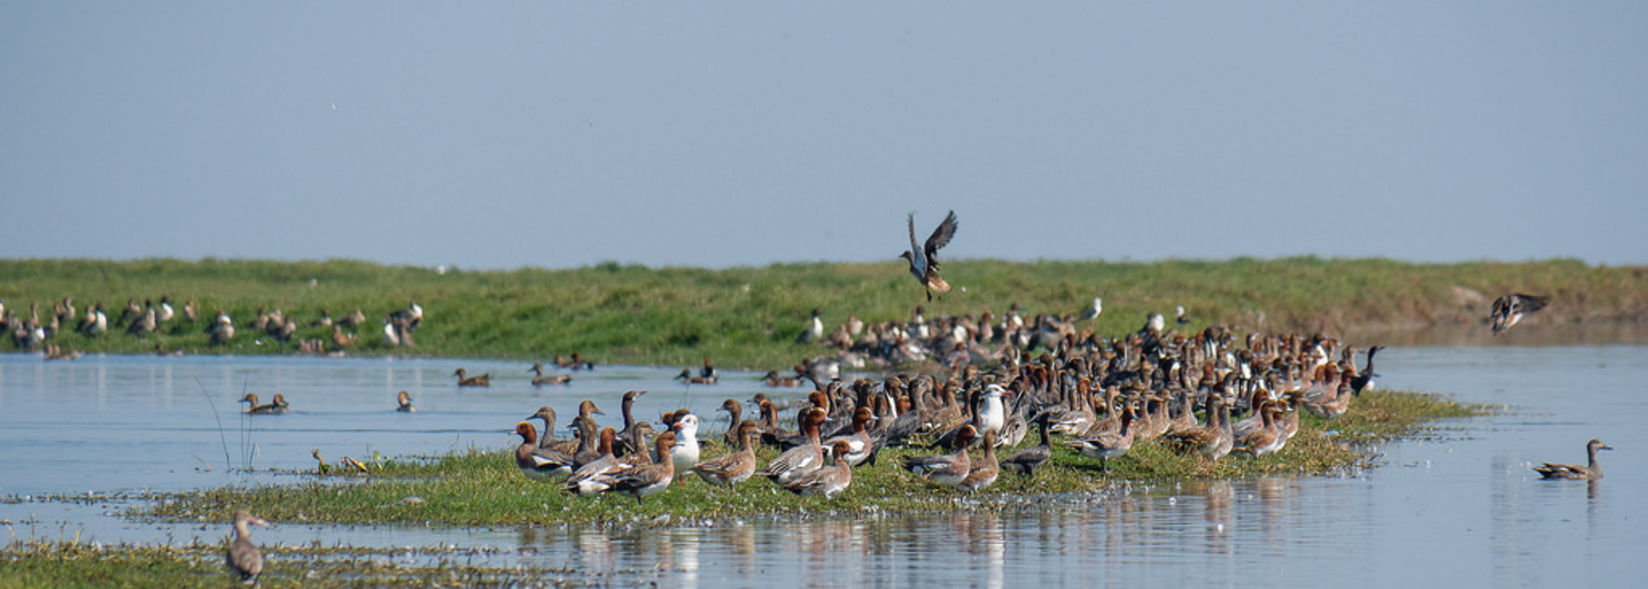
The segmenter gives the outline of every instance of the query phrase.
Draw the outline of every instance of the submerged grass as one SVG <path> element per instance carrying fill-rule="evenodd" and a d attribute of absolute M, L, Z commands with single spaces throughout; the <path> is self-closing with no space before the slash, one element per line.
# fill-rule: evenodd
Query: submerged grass
<path fill-rule="evenodd" d="M 14 313 L 27 317 L 29 303 L 38 303 L 46 321 L 55 302 L 71 295 L 82 310 L 102 301 L 114 320 L 128 298 L 196 300 L 203 320 L 223 308 L 243 327 L 232 343 L 219 348 L 209 347 L 203 325 L 174 320 L 143 340 L 116 332 L 88 339 L 66 327 L 53 341 L 69 351 L 147 353 L 159 343 L 169 350 L 247 354 L 291 353 L 298 345 L 255 336 L 245 325 L 262 309 L 279 308 L 302 321 L 297 337 L 329 340 L 330 330 L 307 326 L 325 308 L 336 318 L 361 308 L 369 320 L 349 353 L 540 359 L 576 351 L 604 363 L 685 365 L 710 355 L 723 367 L 780 368 L 820 349 L 793 343 L 812 307 L 822 308 L 827 325 L 841 324 L 850 312 L 869 322 L 902 319 L 924 298 L 899 262 L 786 264 L 726 269 L 651 268 L 613 263 L 564 270 L 447 271 L 342 260 L 299 262 L 207 260 L 0 260 L 0 296 Z M 1555 303 L 1530 321 L 1638 321 L 1648 318 L 1648 267 L 1593 267 L 1576 260 L 1499 263 L 1418 264 L 1379 259 L 1332 260 L 1302 257 L 1270 260 L 1128 262 L 955 260 L 945 264 L 946 277 L 956 288 L 945 299 L 928 305 L 930 315 L 1000 313 L 1013 301 L 1032 313 L 1076 313 L 1096 295 L 1105 298 L 1105 313 L 1091 326 L 1102 335 L 1136 330 L 1147 311 L 1170 313 L 1175 305 L 1186 306 L 1197 330 L 1214 320 L 1253 329 L 1340 333 L 1352 327 L 1480 322 L 1495 296 L 1513 291 L 1553 295 Z M 382 343 L 380 318 L 416 298 L 427 314 L 414 348 L 391 348 Z"/>
<path fill-rule="evenodd" d="M 881 453 L 879 465 L 855 467 L 852 487 L 833 500 L 795 495 L 757 477 L 732 490 L 713 487 L 694 477 L 679 477 L 669 490 L 640 504 L 628 496 L 576 497 L 560 491 L 557 486 L 529 482 L 514 465 L 512 452 L 474 450 L 427 460 L 392 460 L 374 475 L 330 476 L 302 484 L 223 488 L 162 495 L 140 515 L 172 519 L 223 521 L 233 509 L 247 507 L 275 521 L 331 523 L 404 523 L 460 525 L 513 524 L 599 524 L 661 523 L 759 516 L 803 516 L 826 512 L 915 512 L 951 510 L 976 499 L 1019 498 L 1098 491 L 1120 482 L 1278 475 L 1317 475 L 1370 466 L 1377 460 L 1371 444 L 1431 432 L 1434 421 L 1479 415 L 1484 409 L 1428 394 L 1376 391 L 1361 395 L 1351 412 L 1330 422 L 1306 416 L 1297 435 L 1281 453 L 1260 457 L 1234 454 L 1216 463 L 1180 453 L 1163 442 L 1138 442 L 1127 456 L 1111 461 L 1112 473 L 1102 474 L 1098 463 L 1067 448 L 1056 447 L 1054 458 L 1031 479 L 1004 472 L 993 487 L 972 495 L 933 486 L 897 467 L 900 456 L 934 452 L 914 449 L 890 449 Z M 760 455 L 764 462 L 777 453 L 769 449 Z M 1035 445 L 1033 434 L 1023 444 Z"/>
<path fill-rule="evenodd" d="M 14 541 L 0 548 L 0 589 L 103 587 L 222 586 L 234 584 L 222 557 L 226 545 L 191 544 L 182 546 L 102 545 L 79 542 Z M 261 587 L 336 586 L 399 587 L 464 586 L 529 584 L 535 586 L 581 586 L 602 584 L 602 579 L 583 572 L 525 566 L 494 567 L 470 565 L 457 558 L 464 554 L 423 555 L 429 563 L 412 565 L 397 563 L 394 555 L 408 551 L 371 550 L 352 547 L 262 546 L 266 565 L 257 582 Z"/>

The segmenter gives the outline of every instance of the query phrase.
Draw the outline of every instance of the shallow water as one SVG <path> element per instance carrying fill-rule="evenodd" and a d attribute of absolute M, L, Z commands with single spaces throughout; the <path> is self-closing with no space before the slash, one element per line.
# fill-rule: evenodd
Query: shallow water
<path fill-rule="evenodd" d="M 980 505 L 969 513 L 796 521 L 720 522 L 672 529 L 444 528 L 285 525 L 258 533 L 259 542 L 497 548 L 466 557 L 477 564 L 537 564 L 619 572 L 618 583 L 660 580 L 676 585 L 754 585 L 777 579 L 805 584 L 1012 586 L 1036 582 L 1170 585 L 1288 585 L 1633 586 L 1623 565 L 1648 538 L 1637 524 L 1648 514 L 1636 498 L 1648 481 L 1642 468 L 1648 433 L 1638 426 L 1648 414 L 1640 389 L 1648 373 L 1648 346 L 1538 347 L 1394 348 L 1378 356 L 1382 387 L 1446 392 L 1464 401 L 1500 404 L 1504 412 L 1456 423 L 1442 438 L 1385 446 L 1385 466 L 1345 477 L 1219 481 L 1152 487 L 1061 504 L 1032 513 Z M 8 355 L 0 364 L 0 494 L 27 494 L 200 487 L 241 480 L 249 475 L 228 472 L 205 388 L 223 419 L 232 462 L 239 466 L 241 425 L 257 448 L 255 467 L 308 468 L 311 447 L 332 455 L 433 453 L 455 448 L 513 446 L 510 426 L 543 403 L 569 414 L 577 399 L 593 398 L 616 419 L 616 397 L 629 388 L 649 388 L 637 413 L 645 418 L 682 405 L 706 414 L 727 396 L 742 399 L 763 388 L 748 374 L 726 375 L 721 385 L 684 388 L 668 380 L 678 370 L 614 367 L 576 374 L 572 387 L 531 388 L 522 364 L 442 360 L 92 357 L 69 363 L 43 363 L 35 357 Z M 0 506 L 0 517 L 17 537 L 71 535 L 103 541 L 217 542 L 224 526 L 130 522 L 111 515 L 119 507 L 33 502 Z M 1538 481 L 1529 463 L 1584 461 L 1583 443 L 1595 436 L 1620 449 L 1603 455 L 1609 476 L 1598 484 Z M 292 398 L 293 414 L 244 418 L 231 412 L 245 381 Z M 492 389 L 457 389 L 449 373 L 459 365 L 502 377 Z M 421 412 L 406 416 L 390 411 L 395 390 L 411 390 Z"/>

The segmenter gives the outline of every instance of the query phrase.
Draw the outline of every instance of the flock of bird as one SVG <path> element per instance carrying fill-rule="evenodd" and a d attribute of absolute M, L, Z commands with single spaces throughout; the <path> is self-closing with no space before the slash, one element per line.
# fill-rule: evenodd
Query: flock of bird
<path fill-rule="evenodd" d="M 1214 462 L 1236 452 L 1260 456 L 1280 451 L 1298 430 L 1301 410 L 1330 419 L 1346 412 L 1358 394 L 1374 385 L 1373 361 L 1379 345 L 1365 350 L 1364 365 L 1357 366 L 1358 349 L 1323 335 L 1236 334 L 1218 324 L 1188 335 L 1169 330 L 1164 316 L 1150 313 L 1140 330 L 1112 340 L 1077 327 L 1103 313 L 1103 300 L 1095 296 L 1092 306 L 1072 315 L 1039 314 L 1026 321 L 1016 303 L 998 320 L 992 315 L 926 318 L 923 306 L 915 307 L 909 320 L 868 325 L 854 316 L 827 334 L 817 308 L 797 341 L 832 346 L 835 353 L 801 361 L 789 376 L 771 370 L 762 380 L 773 387 L 815 386 L 795 414 L 793 431 L 780 425 L 778 405 L 764 393 L 751 398 L 753 418 L 745 419 L 744 403 L 728 398 L 719 408 L 730 416 L 728 432 L 711 440 L 699 439 L 701 418 L 686 409 L 665 413 L 656 425 L 636 420 L 631 408 L 643 390 L 622 395 L 622 429 L 600 425 L 594 401 L 582 400 L 571 423 L 573 439 L 556 440 L 557 412 L 546 405 L 516 425 L 516 464 L 525 476 L 579 495 L 625 494 L 639 501 L 667 490 L 678 476 L 695 474 L 710 485 L 733 488 L 759 476 L 798 494 L 834 497 L 852 485 L 854 468 L 877 468 L 877 454 L 886 447 L 923 445 L 938 452 L 903 456 L 898 466 L 934 485 L 972 493 L 992 486 L 1004 469 L 1029 477 L 1061 447 L 1098 461 L 1105 472 L 1138 441 L 1160 438 L 1184 453 Z M 15 317 L 0 301 L 0 317 L 20 349 L 45 348 L 48 358 L 65 357 L 49 340 L 70 323 L 84 337 L 99 337 L 112 327 L 101 302 L 79 319 L 72 297 L 63 299 L 44 323 L 34 303 L 27 318 Z M 942 276 L 938 252 L 953 239 L 959 223 L 952 210 L 924 241 L 917 240 L 913 213 L 906 219 L 910 248 L 901 255 L 931 302 L 952 289 Z M 191 299 L 178 314 L 166 296 L 159 303 L 130 301 L 112 326 L 142 338 L 178 316 L 196 323 L 198 309 Z M 263 563 L 247 526 L 270 524 L 242 509 L 233 518 L 234 536 L 225 560 L 246 584 L 255 582 Z M 1496 336 L 1547 305 L 1548 298 L 1514 293 L 1495 300 L 1489 321 Z M 415 301 L 383 317 L 385 343 L 410 346 L 424 311 Z M 1535 468 L 1543 477 L 1596 480 L 1603 475 L 1595 453 L 1612 448 L 1593 438 L 1587 445 L 1589 465 L 1546 464 Z M 934 361 L 948 373 L 842 381 L 841 369 L 884 369 Z M 366 317 L 360 310 L 335 320 L 323 310 L 310 325 L 332 328 L 334 349 L 348 348 Z M 262 311 L 247 327 L 284 342 L 296 335 L 298 321 L 278 310 Z M 234 339 L 237 325 L 220 309 L 204 328 L 214 346 Z M 282 394 L 261 405 L 256 394 L 246 394 L 247 414 L 280 414 L 290 409 Z M 720 377 L 707 358 L 698 373 L 686 368 L 676 378 L 688 384 L 714 384 Z M 572 378 L 534 363 L 532 385 L 565 384 Z M 453 372 L 459 386 L 490 386 L 491 374 L 469 375 L 461 367 Z M 589 369 L 594 364 L 575 355 L 555 360 L 558 368 Z M 398 392 L 396 411 L 415 412 L 409 392 Z M 761 465 L 755 450 L 765 444 L 781 452 Z M 317 338 L 299 349 L 321 354 L 326 345 Z M 1018 449 L 1033 427 L 1038 444 Z M 719 456 L 705 457 L 705 447 L 727 447 Z M 1181 306 L 1175 322 L 1190 323 Z M 543 421 L 542 436 L 531 420 Z"/>
<path fill-rule="evenodd" d="M 298 352 L 309 354 L 339 354 L 356 344 L 358 330 L 367 323 L 366 315 L 358 308 L 352 313 L 335 319 L 323 308 L 307 324 L 312 334 L 317 328 L 325 337 L 298 337 L 305 322 L 279 309 L 259 309 L 255 319 L 238 326 L 226 311 L 220 309 L 202 326 L 196 301 L 190 299 L 177 309 L 169 296 L 160 297 L 159 302 L 129 298 L 120 314 L 112 319 L 100 301 L 81 313 L 71 295 L 53 305 L 52 312 L 42 319 L 38 303 L 30 303 L 28 316 L 16 315 L 0 300 L 0 322 L 11 335 L 14 347 L 20 350 L 42 350 L 46 360 L 74 359 L 82 355 L 77 351 L 66 351 L 56 342 L 68 325 L 83 338 L 96 339 L 116 329 L 132 337 L 144 338 L 157 333 L 177 333 L 198 327 L 207 335 L 210 346 L 229 344 L 237 336 L 237 327 L 272 339 L 283 344 L 298 338 Z M 382 320 L 382 334 L 385 344 L 391 346 L 413 346 L 413 334 L 424 318 L 423 308 L 414 300 L 405 308 L 390 310 Z M 156 342 L 156 352 L 169 355 L 178 352 L 165 350 L 164 343 Z"/>

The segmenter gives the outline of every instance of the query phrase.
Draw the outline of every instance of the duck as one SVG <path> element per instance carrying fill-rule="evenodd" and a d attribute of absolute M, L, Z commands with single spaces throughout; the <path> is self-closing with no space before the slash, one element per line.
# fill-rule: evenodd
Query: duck
<path fill-rule="evenodd" d="M 397 406 L 396 411 L 405 413 L 416 412 L 416 408 L 412 404 L 412 398 L 408 391 L 402 390 L 397 395 Z M 546 426 L 546 435 L 547 431 L 548 426 Z"/>
<path fill-rule="evenodd" d="M 754 439 L 758 438 L 760 426 L 754 420 L 743 420 L 731 429 L 738 441 L 738 450 L 724 454 L 716 458 L 698 463 L 687 470 L 697 473 L 706 483 L 717 486 L 728 487 L 744 482 L 756 471 L 757 459 L 754 450 Z"/>
<path fill-rule="evenodd" d="M 344 327 L 355 328 L 365 324 L 366 318 L 363 312 L 360 308 L 356 308 L 353 313 L 337 319 L 336 322 Z"/>
<path fill-rule="evenodd" d="M 801 333 L 797 337 L 796 344 L 806 344 L 819 339 L 823 336 L 824 328 L 821 319 L 821 309 L 814 307 L 811 312 L 811 317 Z"/>
<path fill-rule="evenodd" d="M 676 380 L 680 380 L 687 384 L 716 384 L 718 379 L 713 376 L 708 377 L 700 376 L 694 376 L 689 368 L 683 368 L 679 374 L 673 378 Z"/>
<path fill-rule="evenodd" d="M 644 504 L 644 499 L 662 492 L 668 488 L 673 480 L 675 472 L 674 461 L 661 459 L 653 464 L 634 464 L 621 461 L 618 469 L 596 476 L 595 479 L 608 487 L 606 492 L 615 492 L 627 494 L 636 498 L 638 504 Z M 654 441 L 656 454 L 661 457 L 668 456 L 677 441 L 674 432 L 663 432 Z"/>
<path fill-rule="evenodd" d="M 535 363 L 527 370 L 534 373 L 535 375 L 531 382 L 536 387 L 547 384 L 558 385 L 568 385 L 573 378 L 569 375 L 552 374 L 547 376 L 543 374 L 543 368 L 542 363 Z"/>
<path fill-rule="evenodd" d="M 675 443 L 670 449 L 668 453 L 669 460 L 674 462 L 676 472 L 685 472 L 697 463 L 701 455 L 701 450 L 697 436 L 699 424 L 699 418 L 695 415 L 687 414 L 678 418 L 671 427 L 671 431 L 675 433 Z"/>
<path fill-rule="evenodd" d="M 571 353 L 570 359 L 557 356 L 556 361 L 557 367 L 575 370 L 593 370 L 594 366 L 593 362 L 581 358 L 578 352 Z"/>
<path fill-rule="evenodd" d="M 827 419 L 824 410 L 809 407 L 800 417 L 800 427 L 808 442 L 790 449 L 773 459 L 757 474 L 768 477 L 776 483 L 785 484 L 810 471 L 823 467 L 823 456 L 818 427 Z"/>
<path fill-rule="evenodd" d="M 729 448 L 738 447 L 741 443 L 743 433 L 739 431 L 742 421 L 742 404 L 735 399 L 727 398 L 717 410 L 728 412 L 730 426 L 723 439 Z"/>
<path fill-rule="evenodd" d="M 711 362 L 710 358 L 706 356 L 703 361 L 703 365 L 699 372 L 699 376 L 703 378 L 718 378 L 718 372 Z"/>
<path fill-rule="evenodd" d="M 1119 433 L 1108 432 L 1066 443 L 1066 444 L 1079 450 L 1084 456 L 1100 459 L 1102 472 L 1109 473 L 1108 460 L 1125 455 L 1130 449 L 1136 437 L 1136 430 L 1141 429 L 1135 426 L 1135 411 L 1132 403 L 1128 403 L 1121 412 Z"/>
<path fill-rule="evenodd" d="M 1525 315 L 1541 310 L 1549 304 L 1550 297 L 1516 293 L 1502 296 L 1494 301 L 1490 317 L 1492 335 L 1498 336 L 1518 323 Z"/>
<path fill-rule="evenodd" d="M 209 335 L 209 344 L 215 346 L 224 345 L 232 339 L 235 333 L 235 328 L 229 315 L 224 310 L 218 310 L 215 316 L 214 321 L 207 326 L 206 330 Z"/>
<path fill-rule="evenodd" d="M 1545 463 L 1532 469 L 1540 473 L 1542 479 L 1557 480 L 1561 479 L 1584 480 L 1594 481 L 1603 478 L 1603 471 L 1597 459 L 1597 451 L 1602 450 L 1614 450 L 1598 439 L 1592 439 L 1587 442 L 1586 447 L 1588 462 L 1586 466 L 1552 463 Z"/>
<path fill-rule="evenodd" d="M 1176 316 L 1175 322 L 1180 325 L 1185 325 L 1189 324 L 1191 320 L 1183 306 L 1176 306 L 1175 310 Z"/>
<path fill-rule="evenodd" d="M 87 337 L 95 337 L 108 331 L 108 318 L 100 302 L 95 304 L 91 310 L 82 318 L 77 326 L 77 331 Z"/>
<path fill-rule="evenodd" d="M 909 213 L 907 220 L 908 233 L 911 249 L 898 256 L 909 263 L 909 271 L 925 288 L 928 302 L 933 301 L 935 291 L 941 300 L 944 294 L 950 290 L 950 285 L 943 280 L 940 273 L 940 263 L 936 256 L 937 251 L 949 243 L 958 227 L 958 220 L 952 209 L 924 243 L 918 243 L 914 229 L 914 212 Z"/>
<path fill-rule="evenodd" d="M 275 394 L 269 404 L 260 405 L 258 396 L 253 393 L 248 393 L 239 401 L 248 403 L 248 408 L 244 413 L 253 415 L 274 414 L 283 414 L 289 411 L 289 407 L 283 395 L 281 394 Z"/>
<path fill-rule="evenodd" d="M 156 324 L 168 321 L 175 316 L 175 312 L 168 294 L 160 299 L 160 305 L 156 310 Z"/>
<path fill-rule="evenodd" d="M 630 443 L 632 439 L 640 440 L 634 434 L 637 424 L 633 414 L 633 406 L 639 397 L 646 394 L 647 390 L 629 390 L 622 395 L 621 404 L 621 415 L 624 426 L 618 431 L 619 441 L 618 450 L 624 455 L 645 449 L 645 443 Z M 590 408 L 593 409 L 593 403 L 591 402 Z"/>
<path fill-rule="evenodd" d="M 1230 451 L 1233 442 L 1232 431 L 1228 418 L 1228 407 L 1220 394 L 1209 395 L 1206 422 L 1203 426 L 1167 435 L 1185 448 L 1193 450 L 1214 460 L 1222 457 Z"/>
<path fill-rule="evenodd" d="M 769 370 L 763 378 L 762 381 L 766 386 L 774 388 L 788 388 L 800 386 L 800 379 L 793 377 L 786 377 L 780 376 L 776 370 Z"/>
<path fill-rule="evenodd" d="M 1091 306 L 1085 309 L 1077 321 L 1087 321 L 1097 318 L 1102 312 L 1102 298 L 1095 296 Z"/>
<path fill-rule="evenodd" d="M 225 554 L 226 563 L 244 585 L 254 585 L 262 570 L 263 560 L 260 549 L 252 543 L 249 525 L 256 525 L 266 528 L 272 526 L 267 520 L 254 516 L 248 509 L 236 510 L 233 516 L 234 538 Z"/>
<path fill-rule="evenodd" d="M 851 451 L 851 444 L 845 441 L 839 441 L 831 446 L 831 455 L 833 462 L 831 466 L 817 469 L 800 476 L 784 485 L 785 488 L 800 495 L 822 495 L 827 499 L 831 499 L 846 489 L 852 482 L 851 462 L 846 458 Z"/>
<path fill-rule="evenodd" d="M 548 482 L 558 481 L 572 474 L 573 456 L 550 448 L 539 448 L 535 427 L 527 421 L 518 422 L 515 432 L 523 439 L 516 451 L 516 461 L 519 468 L 529 479 Z"/>
<path fill-rule="evenodd" d="M 993 431 L 984 433 L 982 443 L 983 456 L 981 460 L 970 464 L 970 470 L 956 487 L 968 492 L 975 492 L 988 487 L 995 482 L 999 475 L 999 467 L 995 452 L 997 433 Z"/>
<path fill-rule="evenodd" d="M 599 455 L 596 459 L 580 465 L 567 479 L 563 485 L 563 490 L 584 496 L 594 496 L 610 488 L 609 483 L 599 479 L 599 477 L 617 469 L 621 464 L 613 452 L 617 435 L 613 428 L 609 427 L 601 430 L 597 438 L 597 447 Z"/>
<path fill-rule="evenodd" d="M 1374 371 L 1373 365 L 1374 361 L 1374 355 L 1386 346 L 1375 345 L 1368 349 L 1364 368 L 1353 375 L 1350 380 L 1352 394 L 1358 396 L 1363 390 L 1371 390 L 1376 388 L 1375 379 L 1378 375 Z"/>
<path fill-rule="evenodd" d="M 868 432 L 867 425 L 874 417 L 872 410 L 868 407 L 860 407 L 854 410 L 851 423 L 852 433 L 847 435 L 834 437 L 821 443 L 826 447 L 833 447 L 839 443 L 846 443 L 849 451 L 842 456 L 852 466 L 858 466 L 871 457 L 874 446 L 874 441 Z"/>
<path fill-rule="evenodd" d="M 485 373 L 470 377 L 466 375 L 465 369 L 459 368 L 454 371 L 453 375 L 458 378 L 458 386 L 463 387 L 489 387 L 491 377 L 490 373 Z"/>
<path fill-rule="evenodd" d="M 1051 413 L 1043 412 L 1037 416 L 1035 420 L 1038 430 L 1040 443 L 1036 446 L 1019 451 L 1009 456 L 1001 462 L 1002 465 L 1027 477 L 1033 477 L 1035 469 L 1048 461 L 1052 455 L 1050 432 Z"/>
<path fill-rule="evenodd" d="M 1234 442 L 1234 448 L 1248 452 L 1255 456 L 1261 456 L 1279 451 L 1285 444 L 1287 438 L 1274 419 L 1281 413 L 1278 402 L 1266 401 L 1258 412 L 1262 422 L 1262 426 L 1249 432 L 1244 436 L 1238 437 Z"/>
<path fill-rule="evenodd" d="M 977 436 L 977 429 L 970 424 L 962 427 L 955 437 L 955 449 L 951 454 L 932 456 L 915 456 L 902 458 L 902 464 L 904 468 L 930 481 L 945 487 L 957 488 L 972 470 L 967 450 Z"/>
<path fill-rule="evenodd" d="M 352 346 L 357 340 L 356 334 L 344 332 L 340 326 L 336 325 L 332 325 L 332 334 L 331 339 L 335 347 L 340 349 Z"/>

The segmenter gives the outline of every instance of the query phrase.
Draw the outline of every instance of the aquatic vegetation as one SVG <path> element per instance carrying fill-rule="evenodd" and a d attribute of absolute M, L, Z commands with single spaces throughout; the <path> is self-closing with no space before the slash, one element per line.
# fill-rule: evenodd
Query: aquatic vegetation
<path fill-rule="evenodd" d="M 390 459 L 370 475 L 335 470 L 298 484 L 223 488 L 158 495 L 151 505 L 134 510 L 134 515 L 172 520 L 220 521 L 238 506 L 255 506 L 260 514 L 274 521 L 328 523 L 400 523 L 466 525 L 505 524 L 618 524 L 687 522 L 750 517 L 809 517 L 819 513 L 951 511 L 981 500 L 1095 493 L 1130 482 L 1242 477 L 1323 475 L 1371 466 L 1377 462 L 1376 444 L 1395 439 L 1436 433 L 1442 420 L 1481 415 L 1483 408 L 1454 402 L 1436 395 L 1378 390 L 1362 395 L 1351 412 L 1329 422 L 1306 416 L 1298 435 L 1280 452 L 1258 458 L 1238 453 L 1215 462 L 1175 450 L 1164 441 L 1140 441 L 1128 455 L 1111 461 L 1112 474 L 1100 474 L 1099 463 L 1066 448 L 1056 448 L 1052 459 L 1030 478 L 1004 473 L 993 487 L 971 494 L 940 488 L 896 467 L 900 457 L 932 452 L 898 447 L 881 452 L 878 463 L 855 468 L 853 484 L 837 498 L 799 497 L 758 476 L 731 490 L 708 485 L 696 477 L 679 477 L 669 490 L 640 505 L 625 496 L 578 497 L 560 491 L 558 485 L 535 483 L 524 479 L 508 451 L 474 449 L 441 457 Z M 778 453 L 768 447 L 758 453 L 763 463 Z"/>

